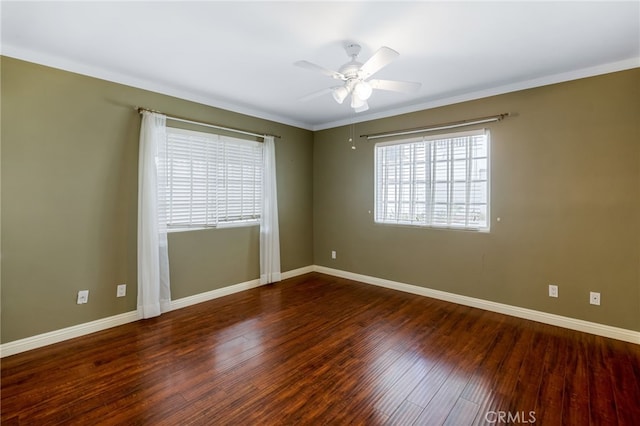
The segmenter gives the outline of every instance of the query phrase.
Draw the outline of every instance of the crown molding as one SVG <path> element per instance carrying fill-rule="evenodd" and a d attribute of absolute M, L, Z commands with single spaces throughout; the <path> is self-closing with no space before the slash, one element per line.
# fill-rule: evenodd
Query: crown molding
<path fill-rule="evenodd" d="M 317 131 L 405 114 L 523 90 L 616 72 L 640 67 L 640 56 L 618 61 L 537 78 L 530 79 L 481 90 L 433 99 L 423 102 L 366 114 L 360 114 L 344 119 L 317 124 L 308 123 L 235 103 L 214 97 L 197 93 L 173 85 L 154 82 L 121 73 L 92 66 L 50 54 L 26 49 L 9 44 L 2 43 L 1 55 L 66 71 L 100 79 L 182 99 L 233 112 L 313 131 Z"/>
<path fill-rule="evenodd" d="M 1 55 L 57 69 L 104 80 L 152 92 L 170 96 L 233 112 L 300 128 L 311 130 L 310 124 L 291 119 L 286 117 L 259 110 L 214 97 L 193 92 L 173 85 L 154 82 L 114 71 L 81 63 L 54 55 L 22 48 L 3 43 Z"/>
<path fill-rule="evenodd" d="M 459 103 L 539 87 L 626 70 L 640 67 L 640 56 L 623 60 L 556 74 L 512 83 L 491 88 L 456 95 L 433 99 L 426 102 L 410 105 L 375 113 L 359 115 L 355 118 L 333 121 L 313 126 L 311 130 L 316 131 L 322 130 L 395 116 Z"/>

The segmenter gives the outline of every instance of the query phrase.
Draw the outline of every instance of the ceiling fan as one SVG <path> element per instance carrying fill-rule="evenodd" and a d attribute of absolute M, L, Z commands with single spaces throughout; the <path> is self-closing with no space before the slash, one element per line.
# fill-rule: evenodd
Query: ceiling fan
<path fill-rule="evenodd" d="M 361 49 L 360 45 L 353 43 L 345 46 L 346 53 L 352 59 L 341 67 L 337 72 L 307 61 L 296 61 L 294 65 L 310 70 L 319 72 L 336 80 L 341 80 L 343 84 L 318 91 L 302 97 L 299 101 L 306 101 L 330 92 L 335 101 L 341 105 L 351 94 L 351 106 L 355 112 L 361 112 L 369 109 L 367 101 L 371 96 L 373 89 L 410 93 L 419 90 L 422 83 L 401 81 L 373 79 L 369 80 L 371 76 L 397 58 L 400 54 L 392 49 L 384 46 L 379 49 L 364 63 L 359 62 L 357 58 Z"/>

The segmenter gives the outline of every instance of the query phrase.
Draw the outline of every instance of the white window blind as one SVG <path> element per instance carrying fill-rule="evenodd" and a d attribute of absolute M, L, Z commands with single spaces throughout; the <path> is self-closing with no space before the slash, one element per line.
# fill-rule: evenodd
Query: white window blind
<path fill-rule="evenodd" d="M 476 131 L 434 136 L 429 138 L 411 139 L 375 144 L 375 221 L 381 223 L 479 230 L 489 231 L 489 135 L 487 130 Z"/>
<path fill-rule="evenodd" d="M 169 228 L 198 228 L 222 226 L 226 224 L 246 224 L 259 223 L 261 210 L 263 151 L 263 143 L 213 134 L 167 128 L 167 152 L 160 165 L 166 169 L 167 181 L 159 186 L 161 193 L 159 199 L 166 203 L 166 217 L 162 218 Z"/>

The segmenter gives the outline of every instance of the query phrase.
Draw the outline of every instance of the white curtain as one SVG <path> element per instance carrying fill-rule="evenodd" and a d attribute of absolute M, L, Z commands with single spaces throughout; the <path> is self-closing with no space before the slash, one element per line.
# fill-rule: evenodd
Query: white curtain
<path fill-rule="evenodd" d="M 159 185 L 166 184 L 166 171 L 162 166 L 166 151 L 166 119 L 164 115 L 143 111 L 140 135 L 139 154 L 138 209 L 138 289 L 137 310 L 140 318 L 151 318 L 169 310 L 171 298 L 170 293 L 168 253 L 166 225 L 165 221 L 159 219 L 164 217 L 165 202 L 159 198 Z"/>
<path fill-rule="evenodd" d="M 264 151 L 263 155 L 264 159 L 263 176 L 263 200 L 260 229 L 260 284 L 266 284 L 281 280 L 279 234 L 276 175 L 275 148 L 274 136 L 264 136 Z"/>

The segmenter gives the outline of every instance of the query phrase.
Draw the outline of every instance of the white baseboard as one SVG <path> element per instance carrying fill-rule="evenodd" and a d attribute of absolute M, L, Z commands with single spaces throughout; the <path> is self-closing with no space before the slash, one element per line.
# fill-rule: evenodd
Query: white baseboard
<path fill-rule="evenodd" d="M 5 357 L 85 335 L 139 320 L 137 310 L 101 319 L 21 339 L 0 345 L 0 358 Z M 260 279 L 253 280 L 178 299 L 171 301 L 170 310 L 175 310 L 260 286 Z M 314 271 L 314 266 L 308 266 L 299 269 L 283 272 L 281 278 L 286 279 Z"/>
<path fill-rule="evenodd" d="M 135 321 L 139 319 L 137 311 L 133 311 L 73 326 L 6 343 L 0 345 L 0 357 L 5 357 L 60 342 L 66 340 L 114 327 Z"/>
<path fill-rule="evenodd" d="M 314 271 L 325 274 L 335 276 L 391 289 L 437 299 L 494 312 L 583 332 L 633 343 L 640 344 L 640 332 L 601 324 L 529 309 L 446 292 L 369 276 L 359 274 L 316 265 Z"/>
<path fill-rule="evenodd" d="M 574 330 L 633 343 L 640 344 L 640 332 L 605 325 L 524 308 L 499 303 L 422 287 L 316 265 L 313 265 L 282 273 L 282 280 L 312 272 L 317 272 L 396 290 L 464 305 Z M 0 358 L 23 352 L 132 322 L 137 321 L 139 317 L 136 311 L 133 311 L 65 328 L 10 342 L 0 345 Z M 257 279 L 171 301 L 171 310 L 175 310 L 260 286 L 259 280 Z"/>
<path fill-rule="evenodd" d="M 260 281 L 258 279 L 253 280 L 229 286 L 182 298 L 171 301 L 171 311 L 204 302 L 254 288 L 260 286 Z"/>
<path fill-rule="evenodd" d="M 171 310 L 180 309 L 189 306 L 229 295 L 257 287 L 261 285 L 259 279 L 253 280 L 233 285 L 224 287 L 195 295 L 171 301 Z M 311 265 L 309 266 L 281 273 L 281 278 L 282 280 L 312 272 L 315 268 Z"/>
<path fill-rule="evenodd" d="M 291 278 L 309 273 L 314 272 L 315 268 L 314 264 L 304 267 L 282 273 L 281 276 L 282 280 L 286 279 Z"/>

